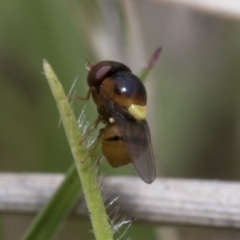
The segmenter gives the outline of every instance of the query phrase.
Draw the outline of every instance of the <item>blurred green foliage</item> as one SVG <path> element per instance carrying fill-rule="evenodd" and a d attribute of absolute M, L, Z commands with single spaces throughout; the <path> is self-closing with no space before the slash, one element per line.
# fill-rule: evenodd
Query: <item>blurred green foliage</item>
<path fill-rule="evenodd" d="M 87 59 L 93 62 L 104 58 L 117 60 L 125 59 L 127 64 L 137 73 L 144 67 L 137 54 L 146 51 L 148 57 L 158 47 L 162 45 L 163 49 L 160 61 L 156 68 L 153 80 L 147 82 L 148 96 L 148 114 L 159 174 L 170 177 L 214 178 L 232 180 L 240 180 L 240 150 L 239 152 L 240 134 L 239 94 L 240 90 L 240 34 L 239 21 L 189 11 L 182 8 L 143 1 L 137 2 L 131 5 L 118 1 L 105 0 L 97 1 L 21 1 L 10 1 L 2 0 L 0 4 L 0 118 L 0 171 L 45 172 L 65 172 L 72 161 L 72 157 L 62 127 L 58 127 L 59 115 L 42 71 L 42 61 L 45 57 L 52 66 L 67 91 L 77 76 L 76 96 L 84 96 L 87 91 L 85 64 Z M 9 221 L 10 216 L 4 216 L 1 220 L 4 239 L 16 239 L 12 230 L 20 234 L 28 224 L 24 217 L 17 217 Z M 93 122 L 97 115 L 93 103 L 74 101 L 73 106 L 77 116 L 86 104 L 86 118 Z M 112 170 L 104 161 L 100 169 L 109 174 L 130 174 L 132 170 L 128 167 Z M 78 221 L 75 226 L 68 227 L 70 232 L 77 238 L 78 234 L 83 237 Z M 132 239 L 148 239 L 143 235 L 136 237 L 132 232 Z M 138 24 L 136 28 L 131 27 L 133 22 Z M 92 235 L 86 238 L 91 239 Z"/>

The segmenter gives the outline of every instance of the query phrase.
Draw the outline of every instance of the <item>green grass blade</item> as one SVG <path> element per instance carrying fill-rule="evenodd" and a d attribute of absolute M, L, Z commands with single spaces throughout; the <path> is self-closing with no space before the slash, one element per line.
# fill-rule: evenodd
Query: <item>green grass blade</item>
<path fill-rule="evenodd" d="M 159 48 L 155 50 L 155 51 L 151 57 L 148 63 L 147 67 L 144 68 L 141 73 L 139 77 L 143 82 L 145 81 L 150 72 L 157 62 L 160 56 L 162 49 L 160 46 Z"/>
<path fill-rule="evenodd" d="M 72 208 L 76 201 L 79 195 L 81 188 L 76 168 L 74 164 L 68 169 L 66 176 L 64 180 L 59 187 L 54 195 L 48 203 L 40 213 L 39 213 L 30 226 L 27 231 L 21 239 L 24 240 L 46 240 L 51 239 L 58 229 L 63 220 L 67 217 L 67 215 Z"/>

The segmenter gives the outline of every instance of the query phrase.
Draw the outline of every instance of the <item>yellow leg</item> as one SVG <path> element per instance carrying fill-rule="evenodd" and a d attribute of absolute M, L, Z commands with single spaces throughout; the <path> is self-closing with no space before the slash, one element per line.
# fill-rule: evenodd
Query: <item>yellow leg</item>
<path fill-rule="evenodd" d="M 89 130 L 83 137 L 79 143 L 80 146 L 89 136 L 97 127 L 100 121 L 100 116 L 98 116 L 98 117 L 95 121 L 92 126 Z"/>
<path fill-rule="evenodd" d="M 101 153 L 97 158 L 95 162 L 97 167 L 99 167 L 102 159 L 103 158 L 103 154 Z"/>
<path fill-rule="evenodd" d="M 105 128 L 103 128 L 99 130 L 99 133 L 97 137 L 93 147 L 89 150 L 89 155 L 91 155 L 94 150 L 95 150 L 99 143 L 101 139 L 104 129 Z M 97 167 L 98 166 L 100 165 L 100 161 L 103 155 L 101 154 L 100 154 L 95 162 L 97 163 Z M 85 160 L 82 160 L 83 163 Z M 78 144 L 82 144 L 82 140 L 81 143 Z"/>

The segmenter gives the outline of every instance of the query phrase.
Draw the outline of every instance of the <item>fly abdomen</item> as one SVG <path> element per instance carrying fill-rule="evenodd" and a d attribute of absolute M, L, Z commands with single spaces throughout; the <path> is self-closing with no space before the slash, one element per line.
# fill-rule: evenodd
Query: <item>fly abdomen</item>
<path fill-rule="evenodd" d="M 103 133 L 101 145 L 103 154 L 106 158 L 108 162 L 112 167 L 116 168 L 130 163 L 131 159 L 127 148 L 123 138 L 116 124 L 109 124 L 103 131 Z"/>

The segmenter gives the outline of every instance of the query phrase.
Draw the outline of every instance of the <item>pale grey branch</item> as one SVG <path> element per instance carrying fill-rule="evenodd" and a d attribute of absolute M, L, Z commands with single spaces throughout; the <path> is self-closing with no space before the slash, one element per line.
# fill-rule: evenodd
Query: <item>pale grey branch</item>
<path fill-rule="evenodd" d="M 139 178 L 131 177 L 108 177 L 101 180 L 103 195 L 107 196 L 106 205 L 112 202 L 107 208 L 109 211 L 116 206 L 120 206 L 120 211 L 130 218 L 134 216 L 137 220 L 155 224 L 169 224 L 199 226 L 240 229 L 240 183 L 234 182 L 193 180 L 173 179 L 164 179 L 158 178 L 153 184 L 149 185 L 142 182 Z M 10 174 L 2 173 L 0 176 L 0 212 L 9 213 L 35 213 L 44 206 L 52 195 L 54 191 L 63 179 L 64 175 L 60 174 Z M 80 200 L 74 212 L 76 215 L 85 216 L 87 212 L 84 201 Z"/>
<path fill-rule="evenodd" d="M 240 19 L 240 2 L 238 1 L 218 0 L 205 1 L 199 0 L 150 0 L 153 2 L 167 4 L 175 6 L 184 7 L 187 9 L 190 9 L 204 13 L 221 17 L 231 18 L 236 19 Z"/>

